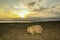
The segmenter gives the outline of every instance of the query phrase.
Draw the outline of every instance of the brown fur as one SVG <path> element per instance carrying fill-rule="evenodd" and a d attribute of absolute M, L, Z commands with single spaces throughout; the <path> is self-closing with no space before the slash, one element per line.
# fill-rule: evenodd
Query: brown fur
<path fill-rule="evenodd" d="M 27 32 L 33 35 L 33 34 L 38 33 L 42 33 L 43 29 L 40 25 L 33 25 L 35 26 L 31 26 L 27 28 Z"/>

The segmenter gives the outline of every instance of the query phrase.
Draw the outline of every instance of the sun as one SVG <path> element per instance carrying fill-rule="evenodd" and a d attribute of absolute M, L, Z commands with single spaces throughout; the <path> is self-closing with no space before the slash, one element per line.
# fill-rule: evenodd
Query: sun
<path fill-rule="evenodd" d="M 20 18 L 27 18 L 27 14 L 28 15 L 32 12 L 29 10 L 22 10 L 18 11 L 15 11 L 11 13 L 15 14 Z"/>
<path fill-rule="evenodd" d="M 31 13 L 31 9 L 27 6 L 22 3 L 20 3 L 19 6 L 14 5 L 14 8 L 19 9 L 20 9 L 20 11 L 16 11 L 16 14 L 18 14 L 18 16 L 22 18 L 26 18 L 26 14 L 27 15 Z"/>
<path fill-rule="evenodd" d="M 18 16 L 20 16 L 22 18 L 26 18 L 26 16 L 31 12 L 28 10 L 23 10 L 20 12 L 18 12 Z"/>

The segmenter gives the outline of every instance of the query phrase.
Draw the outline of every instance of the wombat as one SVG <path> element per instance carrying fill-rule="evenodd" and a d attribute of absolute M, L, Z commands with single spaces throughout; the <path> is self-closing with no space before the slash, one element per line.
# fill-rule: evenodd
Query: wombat
<path fill-rule="evenodd" d="M 27 33 L 29 33 L 33 35 L 39 33 L 37 34 L 41 34 L 43 31 L 43 30 L 42 26 L 38 25 L 34 25 L 34 26 L 27 27 Z"/>

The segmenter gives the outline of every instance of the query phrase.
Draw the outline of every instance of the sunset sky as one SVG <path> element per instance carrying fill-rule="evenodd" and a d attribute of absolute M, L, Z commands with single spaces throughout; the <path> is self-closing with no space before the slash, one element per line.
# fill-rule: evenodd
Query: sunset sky
<path fill-rule="evenodd" d="M 0 0 L 0 9 L 1 13 L 0 11 L 0 16 L 2 16 L 2 14 L 5 16 L 5 15 L 4 15 L 6 12 L 4 14 L 3 13 L 2 10 L 4 11 L 8 10 L 7 11 L 7 13 L 8 15 L 8 11 L 10 14 L 9 15 L 11 14 L 13 16 L 11 13 L 10 12 L 14 11 L 13 12 L 18 14 L 19 15 L 20 14 L 21 17 L 22 13 L 21 15 L 20 13 L 20 10 L 23 9 L 25 10 L 25 13 L 27 13 L 26 9 L 27 11 L 29 8 L 33 10 L 39 12 L 37 11 L 41 12 L 41 15 L 37 14 L 39 15 L 36 14 L 38 13 L 34 14 L 34 17 L 36 15 L 37 18 L 39 16 L 37 15 L 41 16 L 45 16 L 43 15 L 47 16 L 47 15 L 51 16 L 52 15 L 53 16 L 54 14 L 54 18 L 56 16 L 60 17 L 60 10 L 59 12 L 60 8 L 60 0 Z M 22 11 L 23 14 L 24 16 L 24 13 Z M 6 14 L 6 17 L 8 16 Z M 19 14 L 18 13 L 19 10 Z M 10 17 L 11 17 L 10 15 L 9 18 Z M 16 15 L 16 14 L 15 13 L 15 15 Z"/>
<path fill-rule="evenodd" d="M 0 0 L 0 6 L 7 5 L 13 7 L 14 4 L 19 5 L 19 2 L 25 2 L 26 3 L 32 1 L 36 1 L 35 2 L 39 0 L 29 0 L 31 1 L 28 0 Z M 44 2 L 40 3 L 44 5 L 42 6 L 46 6 L 57 3 L 58 2 L 60 2 L 60 0 L 41 0 Z"/>

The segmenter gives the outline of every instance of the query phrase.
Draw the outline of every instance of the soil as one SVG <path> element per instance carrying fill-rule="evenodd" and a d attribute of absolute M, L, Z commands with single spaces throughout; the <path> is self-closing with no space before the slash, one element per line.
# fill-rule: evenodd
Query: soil
<path fill-rule="evenodd" d="M 0 40 L 60 40 L 60 22 L 42 22 L 44 23 L 40 22 L 36 22 L 38 23 L 25 23 L 27 24 L 23 23 L 9 23 L 11 24 L 3 23 L 4 24 L 0 23 Z M 26 31 L 27 27 L 28 27 L 33 25 L 39 25 L 43 27 L 43 29 L 44 29 L 42 34 L 38 34 L 32 35 L 27 33 Z"/>

